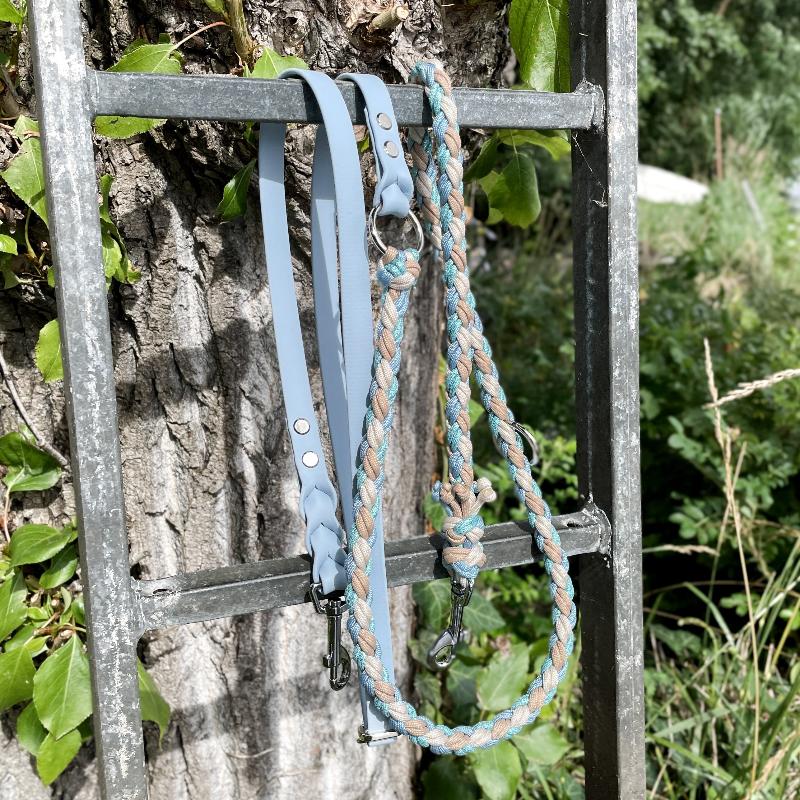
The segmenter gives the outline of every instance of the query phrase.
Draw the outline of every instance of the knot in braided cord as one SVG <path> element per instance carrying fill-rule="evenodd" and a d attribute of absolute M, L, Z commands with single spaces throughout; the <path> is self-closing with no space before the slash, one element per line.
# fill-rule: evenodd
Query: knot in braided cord
<path fill-rule="evenodd" d="M 412 129 L 410 135 L 417 199 L 429 239 L 442 256 L 447 310 L 448 370 L 445 378 L 448 464 L 448 480 L 434 487 L 435 497 L 447 507 L 445 560 L 454 572 L 471 580 L 483 564 L 481 506 L 495 497 L 487 480 L 474 480 L 469 413 L 470 383 L 473 367 L 494 440 L 505 457 L 518 499 L 525 504 L 537 545 L 543 554 L 553 605 L 553 630 L 539 674 L 510 708 L 472 726 L 447 727 L 417 713 L 388 675 L 374 631 L 370 584 L 372 550 L 376 539 L 374 520 L 381 507 L 386 458 L 397 393 L 405 315 L 411 289 L 420 270 L 416 251 L 386 251 L 377 270 L 383 289 L 376 332 L 372 382 L 365 422 L 365 435 L 359 451 L 354 496 L 354 523 L 348 538 L 346 599 L 351 612 L 347 622 L 362 683 L 394 729 L 436 753 L 463 755 L 511 737 L 533 721 L 554 696 L 558 683 L 566 674 L 568 658 L 573 649 L 576 614 L 568 562 L 550 518 L 550 512 L 532 475 L 509 409 L 470 289 L 466 253 L 462 155 L 456 112 L 449 79 L 439 64 L 421 63 L 412 72 L 412 79 L 423 85 L 433 116 L 432 132 Z"/>
<path fill-rule="evenodd" d="M 442 530 L 449 544 L 443 548 L 442 559 L 445 567 L 452 573 L 471 581 L 475 579 L 486 560 L 481 541 L 484 530 L 484 524 L 479 512 L 484 503 L 492 502 L 497 498 L 488 479 L 481 478 L 469 488 L 460 483 L 438 482 L 433 486 L 433 498 L 442 505 L 448 515 L 443 523 Z"/>

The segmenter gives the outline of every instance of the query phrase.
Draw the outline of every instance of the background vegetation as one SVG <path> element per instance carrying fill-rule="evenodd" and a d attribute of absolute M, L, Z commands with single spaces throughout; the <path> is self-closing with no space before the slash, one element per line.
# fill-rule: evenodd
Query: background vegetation
<path fill-rule="evenodd" d="M 641 394 L 648 796 L 652 798 L 789 798 L 800 792 L 800 734 L 798 730 L 800 578 L 800 311 L 797 213 L 787 201 L 787 185 L 796 173 L 800 101 L 800 21 L 784 1 L 746 3 L 693 0 L 640 0 L 641 160 L 708 181 L 715 172 L 714 114 L 722 109 L 724 178 L 711 180 L 709 194 L 700 206 L 640 205 L 641 266 Z M 534 471 L 554 509 L 563 513 L 580 505 L 574 477 L 572 294 L 569 231 L 568 159 L 553 160 L 540 149 L 534 155 L 542 209 L 528 237 L 493 219 L 480 187 L 473 187 L 473 206 L 484 222 L 472 224 L 475 292 L 515 415 L 536 430 L 543 458 Z M 481 595 L 467 622 L 474 636 L 443 679 L 420 669 L 416 686 L 427 712 L 456 725 L 505 707 L 523 690 L 544 657 L 549 629 L 548 597 L 541 571 L 523 569 L 481 576 Z M 541 721 L 512 742 L 465 759 L 430 759 L 422 777 L 425 798 L 583 798 L 579 667 L 574 662 L 570 676 Z M 522 516 L 499 458 L 485 434 L 476 446 L 476 461 L 501 495 L 486 522 Z M 445 621 L 447 586 L 429 584 L 414 592 L 420 608 L 418 658 Z M 707 407 L 717 395 L 770 375 L 772 380 L 715 409 Z M 517 331 L 526 330 L 526 349 L 517 347 Z"/>

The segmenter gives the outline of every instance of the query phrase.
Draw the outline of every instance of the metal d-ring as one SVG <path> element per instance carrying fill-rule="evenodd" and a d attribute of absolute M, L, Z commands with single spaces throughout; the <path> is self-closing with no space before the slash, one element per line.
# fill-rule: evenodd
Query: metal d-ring
<path fill-rule="evenodd" d="M 511 426 L 520 437 L 531 449 L 531 454 L 529 458 L 529 462 L 531 466 L 535 466 L 540 461 L 540 452 L 538 443 L 534 436 L 520 423 L 514 420 L 511 424 Z"/>
<path fill-rule="evenodd" d="M 377 217 L 383 207 L 382 204 L 370 210 L 368 219 L 369 229 L 369 236 L 371 241 L 379 251 L 383 254 L 387 251 L 388 247 L 384 242 L 379 233 L 377 227 Z M 409 211 L 408 217 L 412 220 L 417 234 L 418 242 L 416 249 L 420 253 L 423 251 L 425 240 L 422 224 L 413 212 Z"/>

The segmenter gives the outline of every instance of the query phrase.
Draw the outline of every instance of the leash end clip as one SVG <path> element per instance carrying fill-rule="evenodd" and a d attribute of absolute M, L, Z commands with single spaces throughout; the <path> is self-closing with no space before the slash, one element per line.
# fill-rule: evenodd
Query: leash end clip
<path fill-rule="evenodd" d="M 327 619 L 327 654 L 323 656 L 322 663 L 329 671 L 329 684 L 332 690 L 338 691 L 344 688 L 349 682 L 351 674 L 351 661 L 349 653 L 342 645 L 342 619 L 346 604 L 342 597 L 325 597 L 322 593 L 321 584 L 312 583 L 310 593 L 316 613 L 325 615 Z"/>
<path fill-rule="evenodd" d="M 457 645 L 466 639 L 468 633 L 463 627 L 463 613 L 471 598 L 473 583 L 467 579 L 454 577 L 451 581 L 451 611 L 450 624 L 442 633 L 428 652 L 428 666 L 434 670 L 445 670 L 455 661 Z"/>

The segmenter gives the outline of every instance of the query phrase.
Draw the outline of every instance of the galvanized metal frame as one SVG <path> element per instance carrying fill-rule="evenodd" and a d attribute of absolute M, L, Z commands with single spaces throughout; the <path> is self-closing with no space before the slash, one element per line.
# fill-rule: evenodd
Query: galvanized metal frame
<path fill-rule="evenodd" d="M 307 599 L 308 562 L 302 558 L 258 562 L 146 582 L 130 577 L 110 331 L 102 255 L 91 122 L 99 114 L 225 120 L 248 118 L 302 122 L 319 121 L 313 99 L 298 82 L 231 79 L 226 76 L 162 76 L 96 72 L 85 67 L 78 0 L 29 0 L 29 18 L 43 152 L 61 338 L 92 675 L 95 734 L 103 800 L 147 800 L 147 791 L 135 657 L 136 642 L 145 630 L 301 603 Z M 644 763 L 638 433 L 638 315 L 636 220 L 636 0 L 570 0 L 573 92 L 560 94 L 478 89 L 456 90 L 463 127 L 563 128 L 573 130 L 573 206 L 576 342 L 576 391 L 579 480 L 588 503 L 584 511 L 555 519 L 568 555 L 581 555 L 579 583 L 583 650 L 583 682 L 587 798 L 644 798 Z M 387 545 L 387 573 L 392 586 L 445 576 L 436 551 L 426 536 Z M 490 527 L 485 540 L 490 568 L 528 563 L 537 558 L 530 531 L 523 525 L 509 524 Z M 420 88 L 397 85 L 390 90 L 401 125 L 422 125 L 430 122 Z M 343 88 L 354 122 L 362 122 L 351 84 Z"/>

